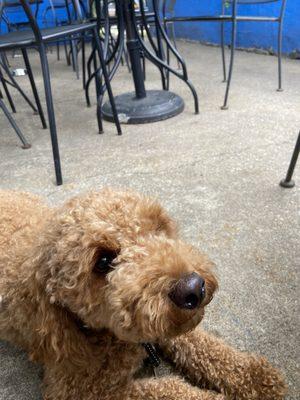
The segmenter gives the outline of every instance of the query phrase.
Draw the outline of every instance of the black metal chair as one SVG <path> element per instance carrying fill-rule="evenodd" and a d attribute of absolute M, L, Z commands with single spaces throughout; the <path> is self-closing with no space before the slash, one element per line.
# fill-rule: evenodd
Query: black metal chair
<path fill-rule="evenodd" d="M 228 99 L 232 75 L 236 45 L 237 22 L 250 22 L 248 21 L 259 22 L 269 22 L 278 23 L 278 91 L 282 91 L 282 68 L 281 64 L 282 52 L 282 26 L 286 4 L 286 0 L 221 0 L 221 13 L 216 15 L 211 15 L 207 16 L 203 15 L 199 16 L 174 16 L 174 9 L 176 0 L 162 0 L 162 8 L 163 20 L 165 25 L 172 24 L 172 28 L 171 33 L 173 41 L 175 42 L 174 22 L 202 22 L 215 21 L 221 23 L 221 40 L 222 58 L 224 82 L 227 82 L 224 100 L 221 109 L 225 110 L 228 109 Z M 237 8 L 243 5 L 254 5 L 265 4 L 267 3 L 278 3 L 281 5 L 279 15 L 274 16 L 238 15 Z M 226 73 L 225 52 L 224 25 L 227 22 L 231 23 L 230 58 L 228 77 Z"/>
<path fill-rule="evenodd" d="M 62 176 L 55 117 L 51 87 L 49 69 L 46 51 L 46 44 L 51 42 L 55 43 L 59 40 L 64 40 L 75 35 L 81 36 L 87 32 L 91 32 L 97 52 L 100 62 L 102 72 L 109 97 L 114 114 L 114 120 L 119 133 L 121 130 L 111 88 L 103 56 L 102 49 L 97 30 L 97 24 L 92 22 L 74 24 L 44 29 L 40 29 L 32 13 L 27 0 L 19 0 L 27 16 L 30 23 L 31 29 L 22 31 L 8 33 L 0 35 L 0 51 L 4 51 L 19 48 L 27 48 L 32 47 L 36 48 L 39 52 L 42 70 L 46 100 L 49 122 L 52 147 L 57 185 L 62 185 Z M 98 94 L 99 88 L 99 84 L 98 74 L 96 74 L 96 91 Z"/>
<path fill-rule="evenodd" d="M 9 86 L 17 90 L 32 109 L 35 114 L 39 114 L 42 122 L 43 128 L 47 128 L 46 122 L 34 81 L 30 65 L 28 65 L 27 71 L 32 89 L 36 102 L 36 107 L 20 86 L 14 77 L 9 64 L 6 54 L 0 51 L 0 81 L 3 87 L 7 99 L 13 113 L 16 113 L 16 108 L 9 90 Z M 0 92 L 0 107 L 22 143 L 22 148 L 27 149 L 32 146 L 27 141 L 13 117 L 9 112 L 3 100 L 4 96 Z M 0 24 L 2 21 L 8 30 L 17 30 L 23 26 L 25 26 L 20 21 L 12 26 L 9 20 L 9 16 L 4 14 L 4 2 L 0 0 Z M 18 10 L 20 6 L 14 1 L 8 1 L 9 10 L 12 11 L 12 9 Z M 26 66 L 27 64 L 28 58 L 26 53 L 24 59 Z M 37 15 L 38 8 L 34 14 Z"/>
<path fill-rule="evenodd" d="M 4 52 L 0 52 L 0 80 L 13 113 L 16 112 L 15 104 L 8 88 L 9 86 L 17 90 L 32 109 L 35 114 L 39 114 L 43 128 L 46 129 L 47 127 L 43 111 L 36 87 L 33 75 L 26 50 L 22 49 L 23 58 L 31 86 L 36 105 L 34 105 L 32 101 L 20 86 L 16 80 L 11 69 L 7 56 Z M 28 18 L 26 22 L 26 15 L 22 17 L 22 7 L 20 3 L 16 2 L 16 0 L 0 0 L 0 24 L 4 23 L 8 31 L 19 30 L 29 26 Z M 13 9 L 21 17 L 19 21 L 15 23 L 12 23 L 9 18 Z M 31 7 L 35 8 L 35 18 L 38 14 L 38 5 L 41 0 L 31 0 L 30 3 Z M 7 9 L 11 12 L 7 13 Z"/>

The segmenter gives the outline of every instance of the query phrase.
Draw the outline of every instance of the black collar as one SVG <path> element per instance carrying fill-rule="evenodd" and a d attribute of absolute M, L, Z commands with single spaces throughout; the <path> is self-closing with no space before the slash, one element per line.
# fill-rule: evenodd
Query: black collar
<path fill-rule="evenodd" d="M 157 350 L 155 346 L 149 343 L 144 343 L 142 344 L 146 351 L 149 357 L 148 357 L 147 361 L 154 367 L 158 367 L 160 364 L 160 358 L 158 354 Z"/>

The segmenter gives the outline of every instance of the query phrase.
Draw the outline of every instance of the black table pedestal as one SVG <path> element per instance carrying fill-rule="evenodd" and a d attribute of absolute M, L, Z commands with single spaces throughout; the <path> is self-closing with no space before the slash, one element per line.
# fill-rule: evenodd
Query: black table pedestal
<path fill-rule="evenodd" d="M 184 107 L 184 103 L 181 97 L 171 92 L 164 90 L 153 90 L 145 91 L 144 78 L 141 63 L 141 47 L 137 37 L 134 16 L 134 1 L 130 0 L 122 0 L 124 20 L 126 29 L 126 42 L 130 60 L 135 90 L 135 92 L 126 93 L 115 97 L 115 102 L 119 119 L 121 123 L 136 124 L 148 123 L 167 119 L 177 115 L 183 111 Z M 110 121 L 114 121 L 110 103 L 106 102 L 102 108 L 102 114 L 104 119 Z"/>

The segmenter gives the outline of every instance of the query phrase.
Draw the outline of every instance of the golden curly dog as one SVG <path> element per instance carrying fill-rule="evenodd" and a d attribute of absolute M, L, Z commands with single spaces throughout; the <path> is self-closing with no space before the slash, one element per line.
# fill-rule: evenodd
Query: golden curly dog
<path fill-rule="evenodd" d="M 265 359 L 236 351 L 218 339 L 196 328 L 204 314 L 204 307 L 209 303 L 218 285 L 210 262 L 194 248 L 179 239 L 174 223 L 158 203 L 142 196 L 129 192 L 106 190 L 73 198 L 61 207 L 50 209 L 36 196 L 10 191 L 0 192 L 0 337 L 26 349 L 31 359 L 44 364 L 43 397 L 47 400 L 214 400 L 229 399 L 282 400 L 286 390 L 282 376 Z M 135 376 L 147 355 L 143 343 L 158 344 L 161 350 L 188 379 L 175 375 L 158 378 L 139 379 Z"/>

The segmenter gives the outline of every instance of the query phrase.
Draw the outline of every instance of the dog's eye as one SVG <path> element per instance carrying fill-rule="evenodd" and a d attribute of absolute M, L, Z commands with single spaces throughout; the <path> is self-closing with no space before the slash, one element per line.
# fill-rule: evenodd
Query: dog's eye
<path fill-rule="evenodd" d="M 117 252 L 109 250 L 102 251 L 94 267 L 94 271 L 98 273 L 104 274 L 109 272 L 112 267 L 113 260 L 117 257 Z"/>

